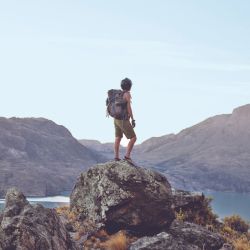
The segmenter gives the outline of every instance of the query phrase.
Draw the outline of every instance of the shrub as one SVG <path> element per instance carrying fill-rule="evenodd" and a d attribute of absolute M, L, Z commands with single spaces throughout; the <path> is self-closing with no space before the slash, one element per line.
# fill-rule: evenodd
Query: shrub
<path fill-rule="evenodd" d="M 224 235 L 225 236 L 231 238 L 229 237 L 233 238 L 231 237 L 235 237 L 237 236 L 237 232 L 230 227 L 225 225 L 222 227 L 222 228 L 220 233 Z"/>
<path fill-rule="evenodd" d="M 242 236 L 239 238 L 233 241 L 233 246 L 234 246 L 236 250 L 249 250 L 250 248 L 250 242 L 244 234 L 243 236 Z"/>
<path fill-rule="evenodd" d="M 208 225 L 213 228 L 217 228 L 219 224 L 217 220 L 218 216 L 214 214 L 211 207 L 211 203 L 212 199 L 205 197 L 204 195 L 202 200 L 200 196 L 194 196 L 193 198 L 193 202 L 188 205 L 189 206 L 184 206 L 181 208 L 177 208 L 175 211 L 176 218 L 177 220 L 191 222 L 202 226 L 206 226 Z"/>
<path fill-rule="evenodd" d="M 61 206 L 56 208 L 55 207 L 56 212 L 60 215 L 65 214 L 69 212 L 69 206 Z"/>
<path fill-rule="evenodd" d="M 226 226 L 227 226 L 236 231 L 240 233 L 247 233 L 249 229 L 249 223 L 245 222 L 239 215 L 231 215 L 233 216 L 225 217 L 223 221 L 225 225 Z"/>
<path fill-rule="evenodd" d="M 249 225 L 248 223 L 243 220 L 240 216 L 236 215 L 231 215 L 233 216 L 225 217 L 223 221 L 224 223 L 222 227 L 220 232 L 224 237 L 226 241 L 227 242 L 233 246 L 235 250 L 249 250 L 250 248 L 250 234 L 248 233 Z"/>
<path fill-rule="evenodd" d="M 182 208 L 180 208 L 179 211 L 175 211 L 175 216 L 178 221 L 182 221 L 183 222 L 185 220 L 186 216 L 184 212 L 183 213 Z"/>
<path fill-rule="evenodd" d="M 69 206 L 64 206 L 56 208 L 56 210 L 57 214 L 63 216 L 67 219 L 72 222 L 72 221 L 76 221 L 77 217 L 76 213 L 71 211 L 70 212 Z"/>
<path fill-rule="evenodd" d="M 107 241 L 103 243 L 104 248 L 110 250 L 126 250 L 127 248 L 127 239 L 125 233 L 122 231 L 120 231 L 114 235 L 111 236 Z"/>

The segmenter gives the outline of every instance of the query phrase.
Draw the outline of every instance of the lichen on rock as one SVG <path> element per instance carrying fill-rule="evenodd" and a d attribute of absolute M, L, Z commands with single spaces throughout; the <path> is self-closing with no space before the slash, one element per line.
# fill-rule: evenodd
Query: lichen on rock
<path fill-rule="evenodd" d="M 105 226 L 108 231 L 113 232 L 123 229 L 133 230 L 142 235 L 153 234 L 160 231 L 163 228 L 168 228 L 174 218 L 174 213 L 172 209 L 172 198 L 171 187 L 165 176 L 146 168 L 132 166 L 123 160 L 119 162 L 109 162 L 94 166 L 87 171 L 81 174 L 76 183 L 70 197 L 70 206 L 71 210 L 79 213 L 79 218 L 83 220 L 90 220 L 99 227 Z"/>

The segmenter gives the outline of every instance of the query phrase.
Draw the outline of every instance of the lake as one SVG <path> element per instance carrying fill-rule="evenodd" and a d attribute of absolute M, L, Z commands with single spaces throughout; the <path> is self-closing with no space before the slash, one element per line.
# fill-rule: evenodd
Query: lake
<path fill-rule="evenodd" d="M 212 191 L 210 192 L 205 192 L 205 195 L 213 197 L 212 206 L 214 212 L 218 215 L 220 219 L 230 215 L 236 214 L 240 215 L 244 219 L 250 221 L 250 194 L 245 194 L 229 192 L 216 192 Z M 31 204 L 40 203 L 48 208 L 53 208 L 61 206 L 69 205 L 69 195 L 63 195 L 61 196 L 46 197 L 38 198 L 28 198 L 28 200 Z M 2 209 L 4 205 L 4 200 L 0 198 L 0 209 Z"/>
<path fill-rule="evenodd" d="M 45 207 L 50 208 L 54 208 L 56 207 L 69 205 L 69 197 L 67 196 L 53 196 L 49 197 L 40 197 L 42 198 L 36 197 L 35 198 L 31 197 L 26 199 L 32 204 L 40 203 L 41 204 Z M 0 210 L 3 209 L 4 205 L 4 199 L 0 199 Z"/>
<path fill-rule="evenodd" d="M 213 199 L 212 203 L 212 207 L 214 211 L 220 218 L 224 218 L 225 216 L 229 216 L 234 214 L 238 214 L 239 215 L 244 219 L 250 221 L 250 194 L 239 193 L 229 192 L 219 192 L 211 191 L 209 192 L 205 192 L 203 193 L 207 196 L 211 196 Z"/>

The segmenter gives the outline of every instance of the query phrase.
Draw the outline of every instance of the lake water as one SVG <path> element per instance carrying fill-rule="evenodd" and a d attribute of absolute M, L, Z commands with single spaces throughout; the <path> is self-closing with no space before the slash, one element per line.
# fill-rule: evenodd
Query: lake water
<path fill-rule="evenodd" d="M 210 192 L 205 192 L 206 197 L 207 196 L 211 196 L 213 199 L 212 203 L 212 207 L 214 211 L 220 218 L 224 218 L 225 216 L 229 216 L 234 214 L 238 214 L 239 215 L 244 219 L 248 221 L 250 221 L 250 194 L 246 194 L 230 192 L 216 192 L 212 191 Z"/>
<path fill-rule="evenodd" d="M 229 192 L 214 192 L 205 192 L 205 195 L 213 197 L 212 206 L 214 211 L 221 219 L 227 216 L 231 215 L 236 214 L 240 215 L 243 219 L 250 221 L 250 194 L 244 194 Z M 27 198 L 31 204 L 40 203 L 48 208 L 52 208 L 62 206 L 69 205 L 69 196 L 64 195 L 62 196 L 47 197 L 37 198 Z M 4 200 L 0 198 L 0 211 L 4 205 Z"/>
<path fill-rule="evenodd" d="M 56 207 L 69 205 L 69 197 L 67 196 L 52 196 L 50 197 L 44 197 L 38 198 L 40 197 L 34 198 L 27 198 L 27 200 L 31 203 L 29 204 L 34 204 L 39 203 L 43 205 L 45 207 L 50 208 L 54 208 Z M 0 210 L 3 209 L 4 205 L 4 199 L 0 199 Z"/>

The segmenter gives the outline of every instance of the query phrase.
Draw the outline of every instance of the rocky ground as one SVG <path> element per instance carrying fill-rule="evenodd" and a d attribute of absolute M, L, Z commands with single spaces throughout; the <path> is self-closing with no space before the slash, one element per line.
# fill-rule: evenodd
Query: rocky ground
<path fill-rule="evenodd" d="M 170 249 L 179 250 L 213 250 L 226 249 L 225 240 L 222 235 L 208 228 L 207 222 L 216 225 L 216 218 L 209 209 L 206 198 L 201 194 L 193 194 L 186 192 L 173 190 L 165 176 L 151 170 L 141 167 L 133 167 L 126 162 L 108 162 L 104 164 L 99 164 L 82 173 L 77 180 L 70 197 L 70 207 L 54 209 L 47 209 L 40 205 L 31 206 L 22 193 L 15 188 L 9 189 L 6 195 L 6 202 L 4 210 L 0 217 L 0 250 L 16 249 L 27 250 L 35 249 L 40 250 L 62 250 L 67 249 L 71 250 L 80 249 L 137 250 L 135 249 L 146 250 Z"/>

